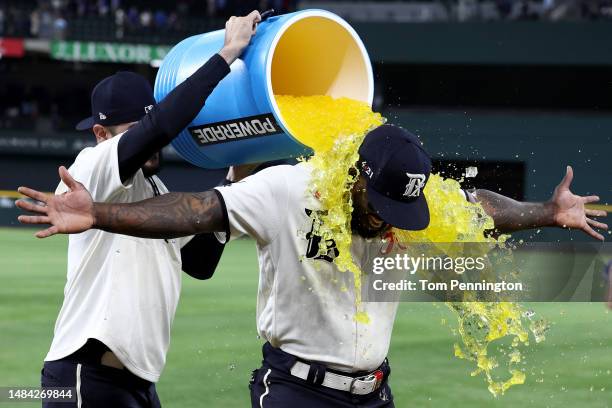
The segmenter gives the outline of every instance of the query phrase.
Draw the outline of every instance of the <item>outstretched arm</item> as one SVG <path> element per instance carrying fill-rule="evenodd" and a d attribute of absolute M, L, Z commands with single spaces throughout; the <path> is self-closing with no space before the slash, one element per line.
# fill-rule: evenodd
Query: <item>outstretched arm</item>
<path fill-rule="evenodd" d="M 93 222 L 90 227 L 116 233 L 146 238 L 169 238 L 185 236 L 208 232 L 223 231 L 223 216 L 219 196 L 212 190 L 199 193 L 171 193 L 135 203 L 125 204 L 119 204 L 95 203 L 92 208 Z"/>
<path fill-rule="evenodd" d="M 599 196 L 579 196 L 572 193 L 569 188 L 573 177 L 573 170 L 569 165 L 566 170 L 566 175 L 556 188 L 551 199 L 547 202 L 538 203 L 520 202 L 496 193 L 486 190 L 476 190 L 473 194 L 476 201 L 480 202 L 485 212 L 493 218 L 497 230 L 501 232 L 510 232 L 533 228 L 552 226 L 580 229 L 597 240 L 604 240 L 603 236 L 593 228 L 608 229 L 607 224 L 596 221 L 591 217 L 607 217 L 606 211 L 585 208 L 585 205 L 599 201 Z"/>
<path fill-rule="evenodd" d="M 18 188 L 21 193 L 44 204 L 37 204 L 19 199 L 16 204 L 20 208 L 38 215 L 19 215 L 19 221 L 25 224 L 51 224 L 50 228 L 37 232 L 36 237 L 43 238 L 60 233 L 66 234 L 83 232 L 92 228 L 100 229 L 110 232 L 148 238 L 167 238 L 184 236 L 207 232 L 223 231 L 225 223 L 221 200 L 215 191 L 208 191 L 200 193 L 171 193 L 135 203 L 121 204 L 93 203 L 92 198 L 82 184 L 73 179 L 64 167 L 60 167 L 60 177 L 70 191 L 59 196 L 49 195 L 24 187 Z"/>
<path fill-rule="evenodd" d="M 489 190 L 481 189 L 477 189 L 472 194 L 476 201 L 480 203 L 487 214 L 493 218 L 497 230 L 501 232 L 510 232 L 527 229 L 550 226 L 554 226 L 553 213 L 553 208 L 551 203 L 547 202 L 521 202 Z"/>

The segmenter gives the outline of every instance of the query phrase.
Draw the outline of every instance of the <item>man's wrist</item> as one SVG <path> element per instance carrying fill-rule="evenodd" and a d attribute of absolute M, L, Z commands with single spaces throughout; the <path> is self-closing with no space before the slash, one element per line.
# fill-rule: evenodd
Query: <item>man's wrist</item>
<path fill-rule="evenodd" d="M 237 59 L 240 54 L 241 53 L 239 49 L 235 47 L 230 45 L 231 46 L 225 46 L 220 50 L 218 54 L 225 60 L 228 65 L 230 65 Z"/>
<path fill-rule="evenodd" d="M 101 204 L 99 203 L 95 203 L 94 201 L 92 208 L 91 217 L 92 215 L 92 223 L 91 228 L 94 229 L 101 229 L 99 223 L 100 218 L 99 215 L 101 212 Z"/>
<path fill-rule="evenodd" d="M 544 227 L 551 226 L 557 226 L 560 224 L 556 220 L 556 206 L 551 200 L 546 202 L 542 203 L 542 225 L 540 225 Z"/>

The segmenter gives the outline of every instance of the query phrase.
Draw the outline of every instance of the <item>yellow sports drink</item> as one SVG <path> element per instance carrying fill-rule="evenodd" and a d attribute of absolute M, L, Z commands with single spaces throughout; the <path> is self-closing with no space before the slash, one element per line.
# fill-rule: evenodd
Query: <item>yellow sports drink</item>
<path fill-rule="evenodd" d="M 340 271 L 350 271 L 354 277 L 358 310 L 354 320 L 362 324 L 369 324 L 369 317 L 361 310 L 361 271 L 351 259 L 350 248 L 352 238 L 351 225 L 352 205 L 350 192 L 357 178 L 358 149 L 368 131 L 383 124 L 385 120 L 380 114 L 372 111 L 368 104 L 347 98 L 335 99 L 329 96 L 303 96 L 275 95 L 276 100 L 284 121 L 293 137 L 314 150 L 314 155 L 307 160 L 312 165 L 312 177 L 310 183 L 310 193 L 315 194 L 325 211 L 321 213 L 312 212 L 313 224 L 319 229 L 315 232 L 323 238 L 321 243 L 333 238 L 340 254 L 334 261 Z M 507 302 L 454 302 L 446 304 L 457 316 L 459 343 L 455 344 L 455 356 L 475 362 L 476 367 L 472 375 L 484 374 L 490 391 L 495 396 L 501 395 L 512 385 L 524 383 L 525 373 L 518 368 L 522 358 L 519 348 L 520 344 L 527 344 L 529 336 L 523 309 L 519 304 Z M 422 231 L 393 230 L 394 239 L 404 243 L 490 242 L 502 245 L 506 237 L 494 238 L 485 236 L 484 231 L 493 228 L 493 222 L 480 205 L 467 202 L 461 192 L 457 181 L 432 174 L 425 188 L 431 216 L 430 226 Z M 493 357 L 489 346 L 494 341 L 509 337 L 510 344 L 501 358 Z M 499 366 L 505 366 L 509 372 L 501 380 L 493 372 Z M 319 248 L 321 256 L 327 253 L 328 246 L 323 245 Z M 541 333 L 535 341 L 544 339 Z"/>

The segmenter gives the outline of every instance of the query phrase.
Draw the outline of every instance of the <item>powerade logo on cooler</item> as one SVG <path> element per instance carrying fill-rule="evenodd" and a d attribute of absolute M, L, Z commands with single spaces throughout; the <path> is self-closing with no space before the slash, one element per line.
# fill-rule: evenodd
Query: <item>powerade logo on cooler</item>
<path fill-rule="evenodd" d="M 197 126 L 189 127 L 188 130 L 195 142 L 202 146 L 228 142 L 241 139 L 246 139 L 270 135 L 279 134 L 283 132 L 272 114 L 264 114 L 249 117 Z"/>

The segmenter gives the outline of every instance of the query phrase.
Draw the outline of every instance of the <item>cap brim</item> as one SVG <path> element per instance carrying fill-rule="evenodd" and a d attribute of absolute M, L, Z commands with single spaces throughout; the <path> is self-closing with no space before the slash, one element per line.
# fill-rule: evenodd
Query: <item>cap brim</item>
<path fill-rule="evenodd" d="M 369 186 L 367 187 L 368 200 L 381 218 L 387 223 L 399 229 L 416 231 L 425 229 L 429 225 L 430 219 L 430 215 L 428 205 L 424 195 L 422 194 L 413 201 L 409 202 L 403 202 L 391 199 L 379 193 Z"/>
<path fill-rule="evenodd" d="M 95 123 L 93 117 L 89 117 L 85 119 L 84 119 L 77 124 L 75 128 L 80 131 L 85 130 L 92 129 Z"/>

